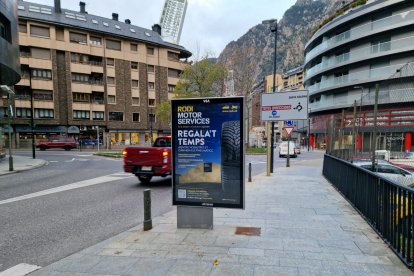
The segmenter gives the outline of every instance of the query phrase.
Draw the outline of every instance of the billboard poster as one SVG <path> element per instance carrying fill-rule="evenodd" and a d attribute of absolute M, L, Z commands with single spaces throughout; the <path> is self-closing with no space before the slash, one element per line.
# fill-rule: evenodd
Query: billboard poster
<path fill-rule="evenodd" d="M 243 117 L 244 97 L 227 97 L 225 98 L 179 99 L 172 99 L 172 140 L 173 162 L 173 205 L 204 206 L 209 207 L 244 208 L 244 174 Z"/>
<path fill-rule="evenodd" d="M 308 115 L 308 90 L 298 90 L 294 91 L 271 93 L 261 93 L 261 121 L 279 121 L 286 120 L 284 121 L 297 120 L 306 120 Z"/>

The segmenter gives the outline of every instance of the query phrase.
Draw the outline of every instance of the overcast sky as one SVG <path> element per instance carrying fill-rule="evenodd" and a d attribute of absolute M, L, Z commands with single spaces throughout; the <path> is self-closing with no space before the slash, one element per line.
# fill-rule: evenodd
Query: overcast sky
<path fill-rule="evenodd" d="M 229 42 L 236 40 L 244 34 L 252 27 L 262 22 L 262 20 L 274 18 L 280 20 L 286 10 L 296 2 L 296 0 L 188 0 L 188 5 L 183 29 L 181 37 L 180 44 L 189 50 L 195 55 L 203 55 L 207 53 L 211 56 L 218 56 L 220 53 Z M 83 0 L 86 4 L 86 11 L 91 14 L 109 18 L 111 18 L 113 12 L 119 14 L 119 20 L 131 19 L 133 25 L 150 29 L 152 25 L 159 22 L 162 10 L 164 4 L 164 0 Z M 79 11 L 79 0 L 61 0 L 61 7 L 67 9 Z M 44 4 L 54 6 L 54 0 L 30 0 L 29 2 Z"/>

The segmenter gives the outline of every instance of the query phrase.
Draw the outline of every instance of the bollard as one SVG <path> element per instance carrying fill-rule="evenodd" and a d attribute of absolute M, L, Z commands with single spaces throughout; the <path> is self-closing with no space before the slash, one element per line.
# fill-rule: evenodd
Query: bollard
<path fill-rule="evenodd" d="M 149 189 L 145 189 L 143 193 L 144 193 L 144 216 L 143 229 L 144 231 L 151 230 L 152 228 L 151 209 L 151 190 Z"/>
<path fill-rule="evenodd" d="M 252 167 L 251 163 L 249 163 L 248 172 L 248 182 L 252 182 L 251 171 L 252 171 Z"/>

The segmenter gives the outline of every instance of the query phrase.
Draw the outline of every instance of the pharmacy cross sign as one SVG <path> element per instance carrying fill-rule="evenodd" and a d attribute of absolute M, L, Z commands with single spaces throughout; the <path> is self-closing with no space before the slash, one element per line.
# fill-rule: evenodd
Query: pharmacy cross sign
<path fill-rule="evenodd" d="M 288 137 L 290 136 L 294 129 L 294 126 L 286 126 L 282 128 L 285 130 L 285 131 Z"/>

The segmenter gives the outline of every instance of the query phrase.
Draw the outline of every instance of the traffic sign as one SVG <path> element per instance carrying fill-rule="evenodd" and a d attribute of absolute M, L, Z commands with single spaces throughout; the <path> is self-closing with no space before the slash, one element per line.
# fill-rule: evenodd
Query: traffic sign
<path fill-rule="evenodd" d="M 284 123 L 284 125 L 289 127 L 290 126 L 294 126 L 294 121 L 292 120 L 285 120 Z"/>
<path fill-rule="evenodd" d="M 288 137 L 289 136 L 290 136 L 294 129 L 294 127 L 292 126 L 285 126 L 287 127 L 283 127 L 283 128 L 285 131 Z"/>

